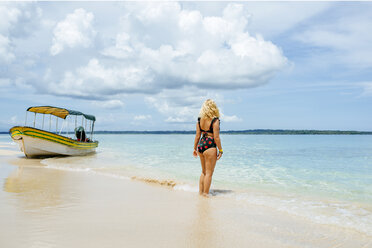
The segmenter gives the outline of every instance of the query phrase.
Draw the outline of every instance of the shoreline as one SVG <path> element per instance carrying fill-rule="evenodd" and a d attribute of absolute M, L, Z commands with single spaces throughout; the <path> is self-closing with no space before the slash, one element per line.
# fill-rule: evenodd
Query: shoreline
<path fill-rule="evenodd" d="M 23 159 L 21 153 L 10 149 L 0 154 L 0 158 L 3 162 L 0 168 L 0 177 L 3 190 L 0 194 L 0 214 L 1 222 L 0 247 L 28 247 L 45 244 L 55 247 L 79 247 L 83 246 L 100 247 L 124 246 L 129 247 L 147 247 L 151 246 L 170 247 L 261 247 L 265 248 L 290 247 L 367 247 L 372 244 L 370 236 L 351 230 L 331 225 L 317 224 L 300 217 L 279 211 L 268 207 L 239 202 L 222 194 L 208 198 L 201 197 L 196 193 L 182 191 L 144 181 L 110 177 L 98 174 L 54 169 L 48 168 L 37 160 Z"/>

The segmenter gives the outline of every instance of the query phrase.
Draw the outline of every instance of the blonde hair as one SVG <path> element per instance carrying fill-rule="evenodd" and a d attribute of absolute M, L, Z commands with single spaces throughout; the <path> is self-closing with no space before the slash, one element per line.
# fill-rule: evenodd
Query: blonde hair
<path fill-rule="evenodd" d="M 215 102 L 211 99 L 207 99 L 203 104 L 201 108 L 199 116 L 202 118 L 212 119 L 216 117 L 220 117 L 219 109 L 218 108 Z"/>

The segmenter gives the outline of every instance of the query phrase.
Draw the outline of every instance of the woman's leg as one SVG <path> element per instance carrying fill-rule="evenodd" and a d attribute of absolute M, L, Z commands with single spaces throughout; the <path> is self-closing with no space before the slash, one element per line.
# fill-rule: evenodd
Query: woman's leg
<path fill-rule="evenodd" d="M 204 178 L 206 171 L 205 163 L 205 159 L 203 155 L 203 153 L 198 152 L 198 153 L 200 160 L 202 168 L 202 171 L 199 182 L 199 194 L 203 194 L 204 182 Z"/>
<path fill-rule="evenodd" d="M 215 148 L 209 148 L 203 153 L 205 161 L 205 168 L 206 168 L 203 185 L 203 194 L 209 194 L 209 190 L 211 185 L 212 177 L 216 163 L 217 157 L 217 149 Z"/>

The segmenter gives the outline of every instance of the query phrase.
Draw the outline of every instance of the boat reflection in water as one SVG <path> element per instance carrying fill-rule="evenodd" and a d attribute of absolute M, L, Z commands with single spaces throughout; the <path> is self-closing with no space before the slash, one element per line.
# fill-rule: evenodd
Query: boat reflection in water
<path fill-rule="evenodd" d="M 45 208 L 61 206 L 66 205 L 66 196 L 62 196 L 62 189 L 64 184 L 64 179 L 65 171 L 44 169 L 37 159 L 32 159 L 34 166 L 21 166 L 14 171 L 4 180 L 3 189 L 5 192 L 12 193 L 8 196 L 12 198 L 17 208 L 23 211 L 37 210 Z M 20 163 L 24 163 L 25 158 L 19 158 L 16 160 Z M 40 164 L 40 166 L 36 166 L 34 165 Z"/>

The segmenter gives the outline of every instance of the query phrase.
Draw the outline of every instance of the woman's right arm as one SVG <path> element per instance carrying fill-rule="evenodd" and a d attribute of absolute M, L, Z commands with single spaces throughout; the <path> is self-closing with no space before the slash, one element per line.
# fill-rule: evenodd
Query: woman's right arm
<path fill-rule="evenodd" d="M 197 156 L 197 145 L 200 139 L 201 135 L 201 133 L 198 123 L 196 125 L 196 133 L 194 142 L 194 146 L 193 155 L 196 156 Z"/>
<path fill-rule="evenodd" d="M 220 130 L 220 121 L 221 120 L 217 119 L 218 120 L 213 123 L 213 130 L 214 140 L 217 146 L 219 152 L 217 158 L 217 160 L 221 158 L 223 152 L 222 151 L 222 147 L 220 138 L 219 134 Z"/>

